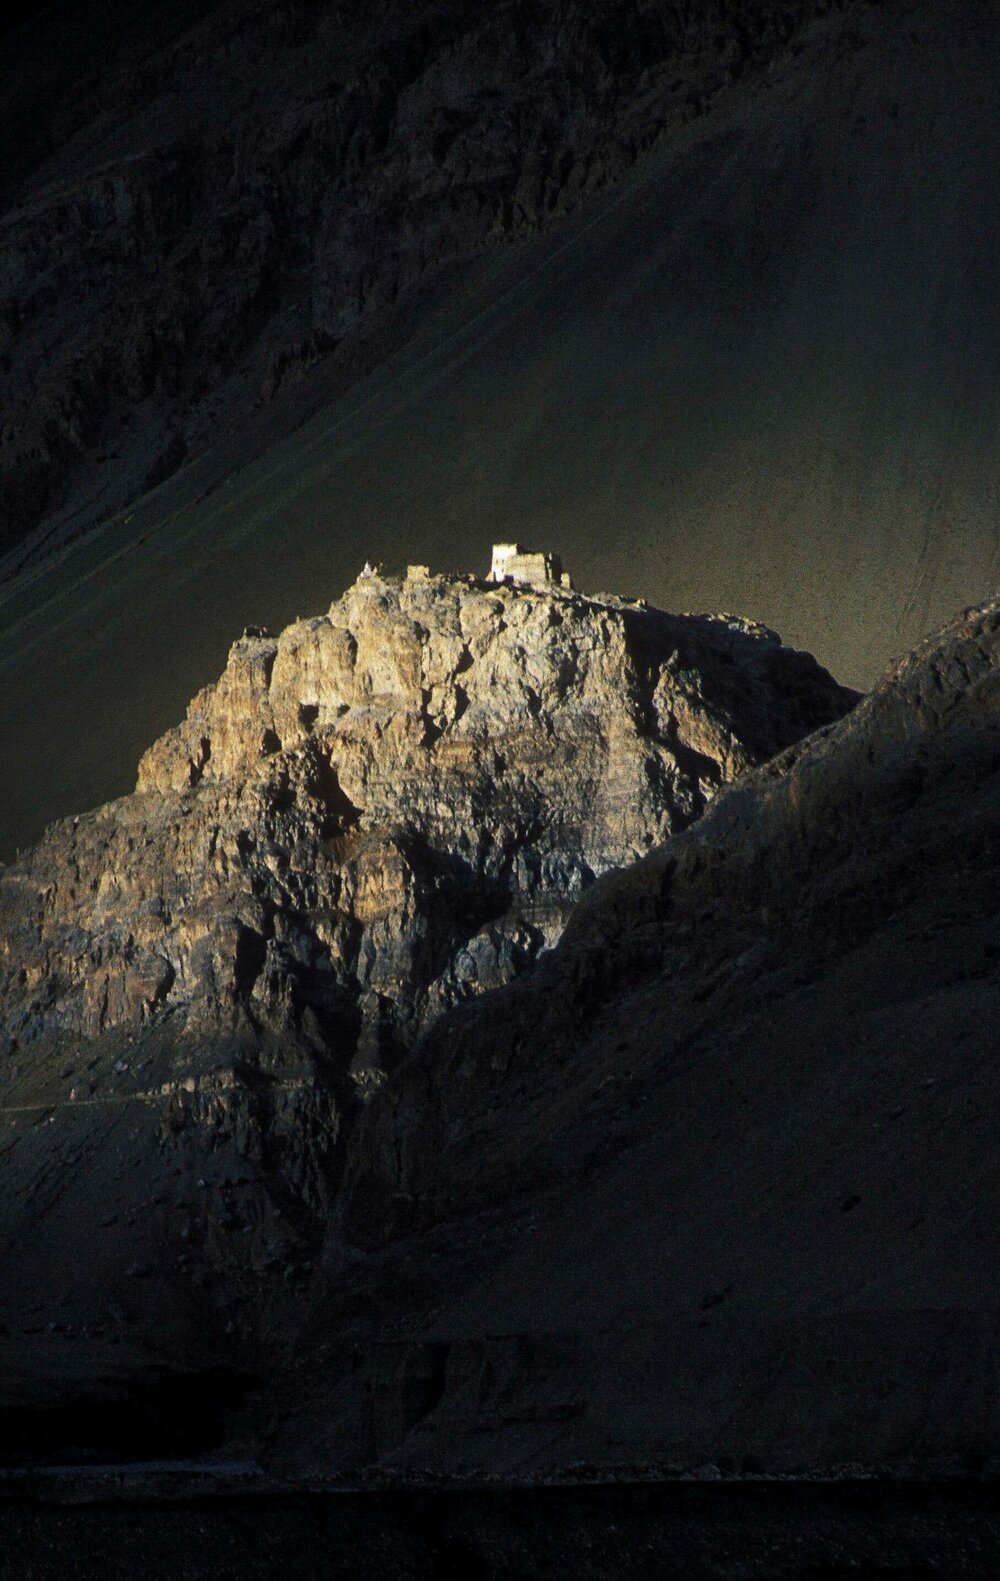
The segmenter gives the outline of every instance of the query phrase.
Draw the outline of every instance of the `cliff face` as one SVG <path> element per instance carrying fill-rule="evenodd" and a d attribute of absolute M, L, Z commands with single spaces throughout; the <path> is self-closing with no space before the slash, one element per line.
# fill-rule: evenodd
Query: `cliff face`
<path fill-rule="evenodd" d="M 674 617 L 621 600 L 423 575 L 400 580 L 365 574 L 324 616 L 296 622 L 277 637 L 252 630 L 234 644 L 223 676 L 193 699 L 185 720 L 143 756 L 135 795 L 52 828 L 42 845 L 2 877 L 4 1017 L 13 1044 L 48 1033 L 88 1037 L 177 1015 L 199 1028 L 295 1030 L 316 1053 L 351 1050 L 372 1078 L 448 1005 L 503 981 L 558 937 L 567 910 L 596 875 L 633 859 L 697 816 L 721 784 L 847 707 L 852 699 L 806 656 L 785 650 L 768 630 L 725 617 Z"/>
<path fill-rule="evenodd" d="M 276 637 L 251 631 L 235 643 L 222 676 L 142 759 L 136 794 L 55 826 L 24 860 L 0 872 L 0 987 L 5 1171 L 16 1185 L 3 1204 L 9 1270 L 6 1320 L 21 1329 L 26 1293 L 68 1305 L 60 1320 L 101 1338 L 110 1308 L 172 1343 L 173 1362 L 225 1326 L 248 1341 L 289 1317 L 272 1289 L 291 1290 L 326 1237 L 343 1155 L 344 1127 L 425 1031 L 452 1007 L 510 980 L 557 940 L 569 909 L 596 876 L 643 853 L 697 816 L 723 783 L 854 704 L 810 657 L 785 649 L 771 631 L 728 617 L 676 617 L 618 598 L 420 574 L 397 579 L 364 574 L 324 616 L 298 621 Z"/>
<path fill-rule="evenodd" d="M 0 550 L 64 505 L 76 528 L 163 481 L 189 457 L 324 357 L 335 354 L 349 371 L 378 353 L 363 350 L 418 288 L 500 240 L 530 233 L 626 169 L 666 131 L 700 114 L 733 80 L 770 59 L 803 23 L 831 9 L 829 0 L 741 1 L 682 8 L 650 0 L 623 15 L 615 0 L 558 6 L 530 1 L 425 0 L 421 5 L 217 2 L 207 7 L 55 7 L 9 43 L 17 68 L 0 92 L 10 156 L 0 198 L 4 202 L 0 314 L 8 342 L 0 366 L 0 485 L 4 501 Z"/>

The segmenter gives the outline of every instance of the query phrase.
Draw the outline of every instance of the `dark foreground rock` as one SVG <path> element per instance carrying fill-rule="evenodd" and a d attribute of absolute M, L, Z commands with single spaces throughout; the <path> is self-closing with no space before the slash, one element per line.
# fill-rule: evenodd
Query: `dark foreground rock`
<path fill-rule="evenodd" d="M 996 1461 L 1000 1430 L 995 1404 L 997 1203 L 993 1155 L 1000 1119 L 994 1028 L 999 1003 L 997 920 L 1000 606 L 967 611 L 895 669 L 851 715 L 733 786 L 698 823 L 643 862 L 598 884 L 580 904 L 559 947 L 519 984 L 439 1025 L 370 1110 L 351 1144 L 344 1221 L 359 1262 L 342 1265 L 325 1314 L 366 1339 L 354 1376 L 332 1394 L 376 1455 L 395 1463 L 501 1468 L 635 1457 L 684 1465 L 744 1456 L 771 1470 L 855 1462 L 950 1467 Z M 411 1281 L 428 1316 L 414 1323 L 411 1296 L 394 1294 L 388 1271 Z M 362 1288 L 380 1321 L 362 1320 Z"/>

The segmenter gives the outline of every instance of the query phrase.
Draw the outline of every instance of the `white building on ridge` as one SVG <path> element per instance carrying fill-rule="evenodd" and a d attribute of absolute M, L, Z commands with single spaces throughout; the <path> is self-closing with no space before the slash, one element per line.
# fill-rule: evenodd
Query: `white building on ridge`
<path fill-rule="evenodd" d="M 511 581 L 532 586 L 557 586 L 568 590 L 573 587 L 568 573 L 563 570 L 560 555 L 547 551 L 530 551 L 518 543 L 502 543 L 493 545 L 489 580 L 495 582 Z"/>

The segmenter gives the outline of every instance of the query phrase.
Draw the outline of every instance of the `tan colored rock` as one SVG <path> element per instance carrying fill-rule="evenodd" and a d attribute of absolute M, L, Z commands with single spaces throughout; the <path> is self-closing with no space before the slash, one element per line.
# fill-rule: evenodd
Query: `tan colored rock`
<path fill-rule="evenodd" d="M 451 1004 L 504 982 L 560 934 L 568 909 L 595 876 L 642 854 L 696 817 L 723 782 L 843 712 L 854 700 L 808 657 L 784 649 L 772 632 L 728 617 L 675 617 L 621 599 L 450 576 L 389 577 L 366 572 L 324 616 L 298 621 L 276 637 L 250 629 L 234 644 L 221 677 L 194 697 L 184 721 L 152 746 L 141 761 L 135 795 L 53 828 L 38 848 L 0 878 L 0 945 L 5 1033 L 13 1043 L 55 1033 L 88 1038 L 172 1016 L 174 1025 L 252 1040 L 269 1027 L 295 1048 L 377 1081 L 427 1024 Z"/>
<path fill-rule="evenodd" d="M 760 762 L 854 702 L 809 658 L 782 648 L 774 634 L 730 620 L 670 616 L 623 600 L 441 576 L 403 580 L 367 575 L 325 613 L 272 636 L 249 630 L 234 644 L 221 677 L 196 695 L 184 720 L 144 754 L 135 794 L 50 828 L 38 846 L 0 874 L 0 1117 L 6 1173 L 0 1216 L 6 1275 L 0 1295 L 0 1325 L 20 1325 L 25 1291 L 62 1320 L 88 1324 L 114 1304 L 180 1366 L 253 1337 L 254 1355 L 285 1355 L 308 1309 L 301 1284 L 322 1266 L 360 1106 L 414 1062 L 406 1056 L 455 1007 L 511 982 L 556 940 L 591 881 L 692 821 L 740 762 Z M 103 1377 L 107 1359 L 99 1345 L 91 1365 Z"/>

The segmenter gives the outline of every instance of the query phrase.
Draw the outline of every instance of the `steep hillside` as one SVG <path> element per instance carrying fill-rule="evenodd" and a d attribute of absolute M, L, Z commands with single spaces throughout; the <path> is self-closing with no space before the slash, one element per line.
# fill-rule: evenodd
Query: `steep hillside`
<path fill-rule="evenodd" d="M 890 672 L 856 707 L 809 661 L 741 622 L 670 618 L 632 602 L 418 575 L 362 578 L 325 617 L 238 642 L 222 679 L 146 757 L 135 796 L 59 827 L 3 880 L 7 1037 L 3 1131 L 7 1441 L 12 1455 L 249 1448 L 282 1476 L 597 1478 L 754 1472 L 840 1475 L 859 1463 L 895 1474 L 996 1471 L 1000 1427 L 995 1412 L 996 1071 L 1000 605 L 967 610 Z M 820 728 L 743 775 L 688 821 L 726 773 L 798 737 L 811 721 Z"/>
<path fill-rule="evenodd" d="M 0 370 L 2 550 L 67 505 L 76 525 L 162 482 L 188 458 L 323 357 L 366 361 L 359 344 L 421 285 L 494 243 L 536 230 L 626 169 L 671 128 L 682 126 L 743 75 L 765 66 L 803 25 L 831 10 L 830 0 L 718 0 L 698 6 L 548 3 L 544 0 L 426 0 L 418 5 L 217 0 L 206 6 L 177 0 L 166 6 L 56 6 L 8 42 L 9 71 L 0 93 L 10 152 L 1 183 L 5 264 L 0 292 L 9 347 Z"/>

